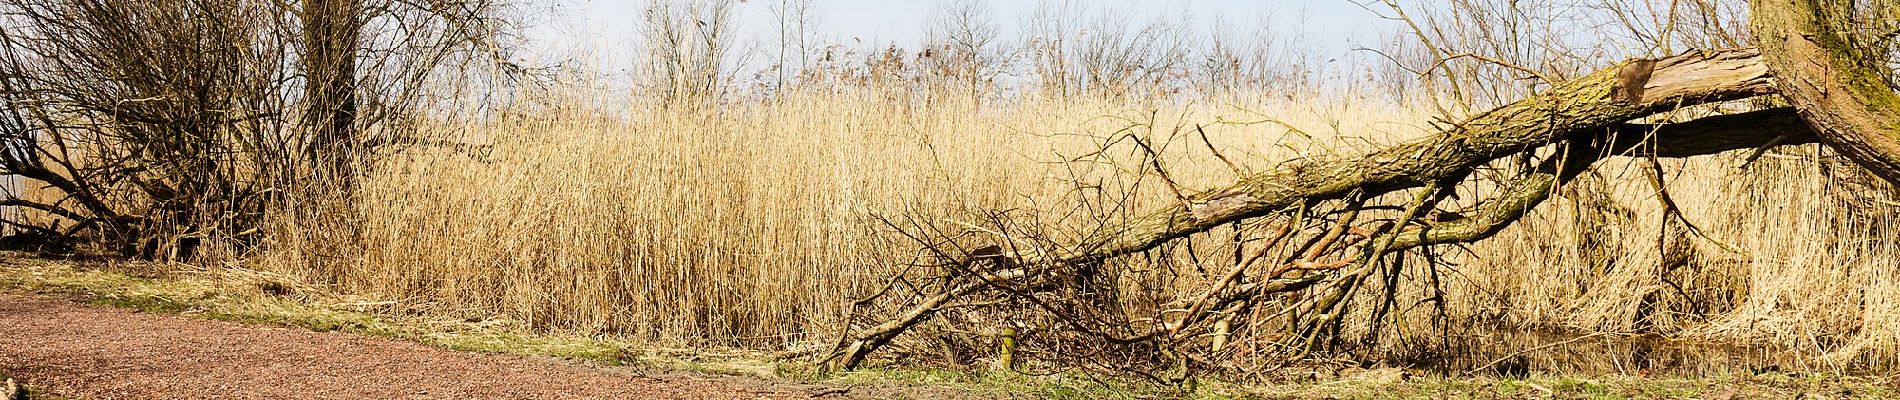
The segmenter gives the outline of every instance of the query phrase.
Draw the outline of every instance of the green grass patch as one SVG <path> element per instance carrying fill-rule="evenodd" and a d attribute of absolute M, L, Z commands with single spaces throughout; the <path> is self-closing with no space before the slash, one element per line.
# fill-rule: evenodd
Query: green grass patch
<path fill-rule="evenodd" d="M 210 270 L 177 272 L 162 278 L 138 277 L 120 273 L 108 265 L 79 266 L 73 263 L 23 258 L 15 254 L 0 254 L 0 291 L 70 298 L 88 303 L 204 319 L 296 327 L 322 332 L 332 331 L 414 341 L 448 349 L 495 353 L 558 357 L 611 365 L 665 365 L 678 360 L 664 355 L 687 351 L 632 350 L 649 348 L 634 342 L 613 338 L 532 331 L 513 321 L 483 319 L 472 322 L 465 318 L 376 312 L 367 308 L 388 304 L 304 289 L 293 296 L 273 295 L 263 288 L 284 285 L 276 282 L 257 282 L 256 277 Z M 719 369 L 700 360 L 698 370 Z"/>
<path fill-rule="evenodd" d="M 1342 380 L 1241 385 L 1204 379 L 1191 386 L 1174 386 L 1080 374 L 1031 375 L 1008 371 L 913 368 L 897 365 L 876 366 L 855 371 L 822 375 L 802 363 L 773 361 L 766 353 L 742 350 L 671 349 L 611 336 L 532 331 L 519 322 L 488 318 L 462 318 L 392 310 L 392 303 L 331 294 L 293 281 L 247 270 L 188 270 L 157 276 L 133 276 L 109 265 L 89 265 L 36 259 L 0 252 L 0 291 L 72 298 L 90 303 L 205 319 L 288 326 L 413 341 L 452 350 L 564 358 L 610 366 L 627 366 L 671 372 L 750 376 L 789 381 L 853 387 L 853 396 L 877 398 L 966 398 L 970 397 L 1076 399 L 1514 399 L 1789 398 L 1800 397 L 1871 399 L 1900 398 L 1895 378 L 1769 374 L 1695 379 L 1649 379 L 1634 377 L 1533 376 L 1522 378 L 1414 377 L 1398 380 Z"/>

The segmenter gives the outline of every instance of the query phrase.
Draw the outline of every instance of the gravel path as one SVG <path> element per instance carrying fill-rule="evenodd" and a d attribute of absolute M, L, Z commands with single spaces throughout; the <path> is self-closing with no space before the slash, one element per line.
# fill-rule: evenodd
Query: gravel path
<path fill-rule="evenodd" d="M 142 313 L 125 309 L 86 305 L 60 299 L 0 294 L 0 372 L 52 393 L 87 399 L 528 399 L 804 399 L 831 395 L 825 387 L 779 383 L 747 378 L 676 375 L 650 377 L 615 368 L 598 368 L 558 360 L 452 351 L 396 340 Z"/>

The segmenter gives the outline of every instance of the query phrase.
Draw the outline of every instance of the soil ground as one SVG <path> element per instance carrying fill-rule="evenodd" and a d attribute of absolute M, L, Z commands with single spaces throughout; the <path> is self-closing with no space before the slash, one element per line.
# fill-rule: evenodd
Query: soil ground
<path fill-rule="evenodd" d="M 640 375 L 623 368 L 598 368 L 558 360 L 453 351 L 388 339 L 142 313 L 120 308 L 86 305 L 60 299 L 0 294 L 0 371 L 53 394 L 91 399 L 254 399 L 277 398 L 328 399 L 464 399 L 468 398 L 549 399 L 629 398 L 634 399 L 803 399 L 828 396 L 838 391 L 826 386 L 788 384 L 731 376 Z"/>

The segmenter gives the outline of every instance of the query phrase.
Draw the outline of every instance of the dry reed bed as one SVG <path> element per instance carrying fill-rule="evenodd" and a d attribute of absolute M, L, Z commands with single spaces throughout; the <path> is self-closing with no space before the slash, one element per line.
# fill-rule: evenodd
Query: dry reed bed
<path fill-rule="evenodd" d="M 557 104 L 519 112 L 470 130 L 465 137 L 495 146 L 487 157 L 418 152 L 380 166 L 364 181 L 362 202 L 348 221 L 294 221 L 306 231 L 347 222 L 363 229 L 355 238 L 279 233 L 257 266 L 337 284 L 342 290 L 469 313 L 502 315 L 545 328 L 617 333 L 672 344 L 778 348 L 825 340 L 851 301 L 877 289 L 914 248 L 888 234 L 874 216 L 953 218 L 968 210 L 1063 210 L 1088 194 L 1077 187 L 1127 190 L 1141 155 L 1120 144 L 1106 162 L 1067 162 L 1130 130 L 1161 148 L 1171 176 L 1191 190 L 1231 179 L 1234 173 L 1211 155 L 1192 128 L 1202 126 L 1217 149 L 1248 168 L 1265 168 L 1292 157 L 1342 155 L 1423 133 L 1428 110 L 1349 98 L 1303 103 L 1275 97 L 1192 104 L 1022 100 L 1005 104 L 957 99 L 915 100 L 874 91 L 790 94 L 773 103 L 724 105 L 716 112 L 681 112 L 639 105 L 621 116 Z M 1881 356 L 1900 348 L 1900 260 L 1893 230 L 1897 202 L 1887 187 L 1823 161 L 1814 148 L 1781 149 L 1744 167 L 1744 154 L 1664 161 L 1669 192 L 1702 234 L 1663 233 L 1662 210 L 1638 160 L 1612 160 L 1496 238 L 1448 254 L 1458 265 L 1446 277 L 1450 316 L 1516 327 L 1659 332 L 1780 344 L 1842 357 Z M 1171 202 L 1165 187 L 1149 183 L 1136 188 L 1135 210 Z M 1690 260 L 1667 269 L 1664 253 Z"/>

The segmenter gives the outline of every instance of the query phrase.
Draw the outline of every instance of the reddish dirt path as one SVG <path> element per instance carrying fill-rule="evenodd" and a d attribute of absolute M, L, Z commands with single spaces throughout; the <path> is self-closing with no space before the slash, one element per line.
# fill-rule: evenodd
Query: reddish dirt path
<path fill-rule="evenodd" d="M 827 391 L 823 387 L 777 383 L 747 378 L 687 376 L 646 377 L 620 369 L 596 368 L 556 360 L 451 351 L 407 342 L 334 333 L 147 314 L 124 309 L 84 305 L 65 300 L 0 294 L 0 372 L 52 393 L 88 399 L 585 399 L 616 398 L 643 399 L 806 399 Z"/>

